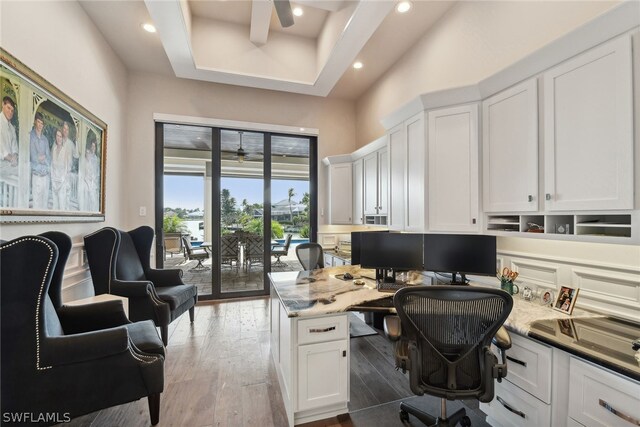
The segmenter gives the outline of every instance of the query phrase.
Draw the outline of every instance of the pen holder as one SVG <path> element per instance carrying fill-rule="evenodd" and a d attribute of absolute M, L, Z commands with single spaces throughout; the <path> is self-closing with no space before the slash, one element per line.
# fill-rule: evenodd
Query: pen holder
<path fill-rule="evenodd" d="M 507 292 L 511 295 L 516 295 L 519 291 L 519 287 L 511 281 L 505 280 L 501 280 L 501 289 Z"/>

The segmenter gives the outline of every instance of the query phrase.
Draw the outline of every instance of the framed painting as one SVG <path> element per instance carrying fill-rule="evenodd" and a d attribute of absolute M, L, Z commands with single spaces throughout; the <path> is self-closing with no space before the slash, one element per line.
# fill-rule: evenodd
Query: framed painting
<path fill-rule="evenodd" d="M 105 179 L 107 124 L 98 118 L 4 50 L 0 48 L 0 93 L 2 100 L 2 109 L 0 113 L 0 223 L 49 222 L 91 222 L 104 221 L 105 205 Z"/>

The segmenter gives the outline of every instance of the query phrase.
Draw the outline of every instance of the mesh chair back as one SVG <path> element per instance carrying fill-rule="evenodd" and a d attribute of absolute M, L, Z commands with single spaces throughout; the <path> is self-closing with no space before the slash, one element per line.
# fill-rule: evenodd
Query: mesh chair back
<path fill-rule="evenodd" d="M 303 268 L 306 271 L 315 269 L 324 268 L 324 258 L 322 246 L 317 243 L 312 242 L 308 243 L 303 243 L 296 246 L 296 253 L 297 257 Z"/>
<path fill-rule="evenodd" d="M 394 297 L 394 303 L 401 320 L 403 337 L 416 343 L 414 354 L 410 355 L 411 363 L 411 387 L 415 394 L 427 393 L 444 398 L 477 397 L 484 395 L 485 374 L 491 375 L 491 371 L 485 373 L 485 349 L 490 346 L 492 338 L 507 318 L 513 306 L 513 301 L 510 295 L 498 289 L 454 286 L 422 286 L 418 287 L 406 287 L 398 291 Z"/>

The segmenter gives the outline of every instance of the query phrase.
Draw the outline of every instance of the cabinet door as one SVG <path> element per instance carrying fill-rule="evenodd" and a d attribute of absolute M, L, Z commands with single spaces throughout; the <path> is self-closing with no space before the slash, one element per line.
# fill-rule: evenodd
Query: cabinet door
<path fill-rule="evenodd" d="M 349 370 L 348 359 L 348 340 L 341 340 L 316 344 L 303 345 L 298 347 L 298 411 L 301 411 L 348 401 L 349 396 L 348 387 Z"/>
<path fill-rule="evenodd" d="M 343 164 L 330 165 L 330 224 L 352 224 L 352 167 L 351 163 L 345 163 Z"/>
<path fill-rule="evenodd" d="M 390 130 L 388 137 L 389 163 L 390 168 L 389 173 L 389 205 L 388 220 L 389 228 L 395 230 L 401 230 L 404 228 L 405 188 L 405 167 L 406 159 L 405 132 L 404 125 L 400 125 Z"/>
<path fill-rule="evenodd" d="M 388 199 L 389 177 L 389 162 L 388 151 L 386 148 L 378 151 L 378 171 L 377 175 L 378 181 L 378 214 L 385 215 L 388 213 Z"/>
<path fill-rule="evenodd" d="M 363 160 L 359 159 L 353 163 L 353 217 L 352 215 L 353 224 L 364 224 L 363 197 Z"/>
<path fill-rule="evenodd" d="M 378 172 L 378 157 L 377 153 L 373 153 L 363 158 L 363 179 L 364 183 L 363 187 L 364 195 L 364 215 L 378 215 L 378 186 L 377 188 L 378 180 L 377 176 Z"/>
<path fill-rule="evenodd" d="M 624 36 L 587 52 L 558 66 L 544 74 L 545 160 L 545 206 L 547 210 L 592 210 L 633 209 L 633 101 L 631 41 L 629 36 Z"/>
<path fill-rule="evenodd" d="M 425 205 L 426 199 L 425 188 L 426 186 L 427 158 L 426 154 L 427 150 L 425 138 L 424 121 L 424 114 L 421 113 L 405 122 L 406 136 L 406 176 L 407 188 L 406 186 L 405 227 L 405 231 L 420 232 L 425 231 Z"/>
<path fill-rule="evenodd" d="M 485 212 L 538 211 L 538 114 L 537 79 L 532 79 L 524 83 L 507 90 L 484 101 L 483 108 L 483 206 Z"/>
<path fill-rule="evenodd" d="M 475 231 L 479 229 L 478 220 L 478 148 L 477 125 L 477 104 L 432 111 L 428 113 L 428 145 L 429 165 L 428 169 L 429 187 L 428 220 L 430 231 Z"/>

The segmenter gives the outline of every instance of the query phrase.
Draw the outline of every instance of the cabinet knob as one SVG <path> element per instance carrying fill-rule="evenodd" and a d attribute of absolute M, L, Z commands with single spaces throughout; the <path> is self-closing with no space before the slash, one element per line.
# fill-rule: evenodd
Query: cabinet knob
<path fill-rule="evenodd" d="M 550 199 L 551 201 L 551 195 L 550 193 L 546 193 L 545 198 L 545 199 L 549 201 Z"/>
<path fill-rule="evenodd" d="M 528 195 L 528 202 L 532 202 L 533 201 L 533 197 L 532 195 Z"/>
<path fill-rule="evenodd" d="M 472 224 L 476 224 L 476 218 L 472 218 Z"/>

